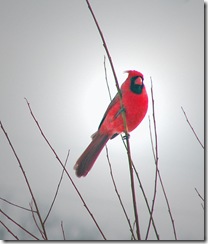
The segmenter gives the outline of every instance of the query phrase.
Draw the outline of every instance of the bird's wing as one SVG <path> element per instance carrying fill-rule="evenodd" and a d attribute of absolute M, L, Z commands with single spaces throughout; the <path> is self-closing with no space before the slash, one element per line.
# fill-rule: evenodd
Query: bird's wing
<path fill-rule="evenodd" d="M 119 103 L 120 98 L 118 93 L 117 93 L 107 108 L 105 113 L 102 119 L 98 128 L 99 129 L 104 121 L 109 111 L 113 108 L 115 104 Z M 119 111 L 118 111 L 115 115 L 115 120 L 117 117 L 120 113 Z"/>

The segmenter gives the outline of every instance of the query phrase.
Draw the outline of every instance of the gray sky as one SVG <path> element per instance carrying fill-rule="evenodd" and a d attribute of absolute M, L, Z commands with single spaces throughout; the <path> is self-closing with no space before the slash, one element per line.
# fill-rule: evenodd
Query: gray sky
<path fill-rule="evenodd" d="M 67 168 L 108 240 L 130 240 L 129 228 L 116 196 L 109 173 L 105 150 L 101 154 L 87 177 L 79 179 L 75 176 L 73 167 L 77 159 L 89 143 L 91 134 L 95 132 L 109 102 L 109 98 L 105 81 L 103 61 L 105 53 L 100 37 L 84 0 L 34 0 L 27 1 L 0 0 L 0 119 L 7 131 L 26 172 L 43 215 L 46 214 L 54 195 L 61 173 L 61 168 L 40 134 L 29 112 L 24 97 L 28 99 L 35 115 L 48 139 L 64 162 L 69 148 L 70 154 Z M 134 69 L 143 73 L 149 97 L 150 97 L 150 75 L 153 81 L 159 149 L 159 166 L 175 223 L 178 239 L 187 240 L 201 240 L 204 236 L 204 214 L 200 199 L 195 192 L 194 187 L 204 196 L 204 165 L 203 150 L 190 129 L 181 110 L 182 105 L 201 142 L 204 138 L 204 115 L 203 24 L 204 2 L 197 0 L 123 0 L 101 1 L 90 0 L 91 4 L 107 42 L 120 84 L 126 79 L 125 70 Z M 65 176 L 52 213 L 48 220 L 47 226 L 50 239 L 62 239 L 60 223 L 63 220 L 67 239 L 103 239 L 68 180 Z M 31 198 L 18 165 L 2 132 L 0 132 L 0 197 L 27 207 Z M 133 160 L 141 179 L 150 204 L 152 202 L 155 170 L 150 140 L 148 116 L 152 116 L 152 107 L 150 101 L 147 115 L 141 124 L 131 134 L 130 140 Z M 108 149 L 117 186 L 131 221 L 133 223 L 133 213 L 127 157 L 120 138 L 116 138 L 108 143 Z M 158 187 L 154 217 L 160 238 L 165 240 L 174 238 L 170 219 L 160 184 Z M 30 215 L 0 201 L 2 209 L 31 230 L 36 231 Z M 136 183 L 138 210 L 142 238 L 145 237 L 148 221 L 148 213 L 138 184 Z M 117 93 L 109 63 L 107 62 L 108 79 L 112 94 Z M 28 238 L 7 220 L 0 216 L 1 220 L 11 227 L 20 238 Z M 12 239 L 11 235 L 0 226 L 0 239 Z M 156 239 L 152 228 L 148 239 Z"/>

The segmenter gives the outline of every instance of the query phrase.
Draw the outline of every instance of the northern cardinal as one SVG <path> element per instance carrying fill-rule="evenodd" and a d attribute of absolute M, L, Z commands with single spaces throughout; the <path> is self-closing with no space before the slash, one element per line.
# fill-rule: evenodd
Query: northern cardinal
<path fill-rule="evenodd" d="M 75 164 L 74 168 L 78 177 L 86 176 L 92 167 L 103 148 L 110 138 L 112 139 L 119 134 L 125 131 L 122 113 L 124 110 L 125 112 L 128 133 L 134 130 L 138 126 L 145 116 L 147 111 L 148 105 L 148 98 L 145 87 L 143 81 L 143 74 L 137 71 L 131 70 L 125 72 L 129 74 L 127 78 L 121 87 L 121 92 L 123 105 L 123 109 L 121 106 L 120 99 L 118 92 L 109 105 L 102 119 L 97 131 L 92 136 L 92 142 L 88 146 L 80 157 Z"/>

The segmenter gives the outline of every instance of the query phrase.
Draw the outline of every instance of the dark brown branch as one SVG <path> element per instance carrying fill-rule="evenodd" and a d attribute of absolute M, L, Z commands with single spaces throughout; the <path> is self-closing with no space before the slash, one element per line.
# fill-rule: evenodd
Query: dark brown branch
<path fill-rule="evenodd" d="M 127 152 L 129 163 L 129 167 L 131 183 L 132 195 L 134 211 L 136 227 L 137 236 L 138 240 L 141 240 L 141 238 L 139 224 L 138 215 L 136 201 L 136 197 L 134 184 L 134 180 L 133 169 L 131 156 L 129 140 L 129 139 L 128 135 L 126 138 L 127 146 L 128 149 Z"/>
<path fill-rule="evenodd" d="M 101 38 L 103 43 L 104 48 L 107 54 L 110 64 L 114 77 L 116 84 L 116 86 L 120 94 L 121 95 L 119 87 L 119 85 L 118 81 L 114 67 L 111 56 L 110 57 L 110 53 L 107 46 L 105 39 L 101 30 L 98 23 L 93 11 L 90 4 L 88 0 L 86 0 L 88 7 L 91 13 L 93 18 L 96 25 Z"/>
<path fill-rule="evenodd" d="M 54 154 L 56 158 L 62 167 L 68 177 L 68 178 L 73 186 L 79 197 L 87 211 L 90 215 L 95 224 L 105 241 L 106 239 L 106 238 L 97 222 L 87 205 L 78 189 L 71 177 L 70 175 L 64 166 L 64 165 L 60 159 L 56 152 L 49 142 L 42 130 L 38 122 L 33 113 L 29 103 L 27 99 L 25 98 L 28 107 L 33 119 L 35 122 L 42 136 Z"/>
<path fill-rule="evenodd" d="M 133 162 L 132 161 L 132 165 L 138 181 L 144 198 L 148 209 L 150 215 L 151 215 L 151 212 L 150 207 L 148 203 L 148 202 L 143 186 L 138 173 L 135 166 Z M 151 219 L 152 219 L 152 223 L 157 239 L 160 240 L 159 235 L 156 228 L 154 221 L 153 216 L 150 216 Z M 126 149 L 127 147 L 127 145 L 126 145 L 124 140 L 122 140 L 125 147 Z"/>
<path fill-rule="evenodd" d="M 122 115 L 122 117 L 124 124 L 127 146 L 128 150 L 127 151 L 128 160 L 129 164 L 130 177 L 131 183 L 131 187 L 133 203 L 134 214 L 136 223 L 136 228 L 137 236 L 138 240 L 141 240 L 139 225 L 138 213 L 137 210 L 136 197 L 134 183 L 133 171 L 130 148 L 130 145 L 128 137 L 128 130 L 126 120 L 125 110 L 123 110 Z M 110 53 L 107 46 L 105 39 L 101 30 L 98 23 L 90 4 L 88 0 L 86 0 L 88 7 L 91 13 L 98 30 L 99 33 L 103 43 L 103 45 L 108 57 L 112 71 L 114 76 L 115 82 L 118 92 L 120 99 L 120 104 L 121 108 L 125 107 L 123 105 L 122 99 L 121 92 L 116 74 Z"/>
<path fill-rule="evenodd" d="M 108 149 L 106 145 L 106 153 L 107 159 L 109 164 L 111 177 L 113 182 L 116 193 L 118 197 L 123 210 L 125 215 L 130 228 L 130 230 L 132 234 L 132 239 L 136 240 L 135 239 L 135 238 L 133 230 L 131 226 L 131 224 L 126 212 L 123 204 L 119 194 L 117 190 L 116 184 L 114 179 L 111 165 L 110 160 L 108 154 Z M 107 86 L 110 99 L 112 102 L 112 98 L 111 93 L 109 88 L 107 76 L 106 64 L 105 60 L 106 62 L 105 56 L 104 58 L 104 63 L 105 77 Z M 124 140 L 121 134 L 121 138 L 126 150 L 128 151 L 127 145 L 126 145 Z M 133 161 L 132 163 L 132 164 L 134 168 Z M 136 222 L 135 223 L 136 225 Z"/>

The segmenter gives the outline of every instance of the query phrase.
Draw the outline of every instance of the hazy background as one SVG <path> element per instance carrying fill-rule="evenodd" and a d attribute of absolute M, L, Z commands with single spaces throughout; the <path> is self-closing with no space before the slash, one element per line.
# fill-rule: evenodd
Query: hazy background
<path fill-rule="evenodd" d="M 131 236 L 128 225 L 120 206 L 110 177 L 105 150 L 101 154 L 91 171 L 85 178 L 76 178 L 73 167 L 77 159 L 91 140 L 90 135 L 95 132 L 109 102 L 103 63 L 105 52 L 99 35 L 85 1 L 81 0 L 0 0 L 0 118 L 14 146 L 29 179 L 43 216 L 46 214 L 53 198 L 61 173 L 61 167 L 41 136 L 29 112 L 24 97 L 28 99 L 35 115 L 48 139 L 60 157 L 64 162 L 69 148 L 70 154 L 67 168 L 93 214 L 107 238 L 113 240 L 129 240 Z M 120 84 L 128 77 L 123 71 L 133 69 L 140 71 L 144 74 L 147 90 L 150 98 L 150 75 L 153 81 L 159 148 L 159 166 L 175 223 L 178 239 L 200 240 L 204 239 L 204 212 L 201 205 L 202 202 L 195 192 L 194 187 L 204 196 L 204 164 L 203 149 L 195 138 L 181 110 L 181 105 L 185 110 L 191 123 L 200 139 L 204 140 L 204 67 L 203 52 L 204 32 L 203 25 L 204 3 L 198 0 L 123 0 L 101 1 L 90 0 L 91 4 L 107 42 L 115 67 Z M 60 222 L 63 221 L 67 239 L 103 239 L 66 176 L 64 177 L 57 200 L 46 225 L 50 239 L 63 239 Z M 17 162 L 1 130 L 0 135 L 0 197 L 28 208 L 31 198 Z M 152 115 L 151 101 L 147 115 L 139 127 L 131 133 L 130 140 L 133 160 L 141 179 L 150 204 L 152 203 L 155 169 L 150 140 L 148 116 Z M 118 189 L 132 224 L 133 214 L 127 157 L 120 138 L 116 138 L 108 143 L 109 153 Z M 172 227 L 167 207 L 159 184 L 154 215 L 156 226 L 161 239 L 174 239 Z M 12 217 L 35 233 L 36 229 L 30 214 L 0 201 L 1 208 Z M 147 210 L 140 189 L 137 183 L 137 198 L 141 235 L 145 237 L 148 221 Z M 0 219 L 22 239 L 29 238 L 0 214 Z M 110 67 L 107 61 L 108 78 L 112 94 L 117 93 Z M 14 238 L 0 225 L 0 239 L 10 239 Z M 155 235 L 151 227 L 149 239 L 155 239 Z"/>

